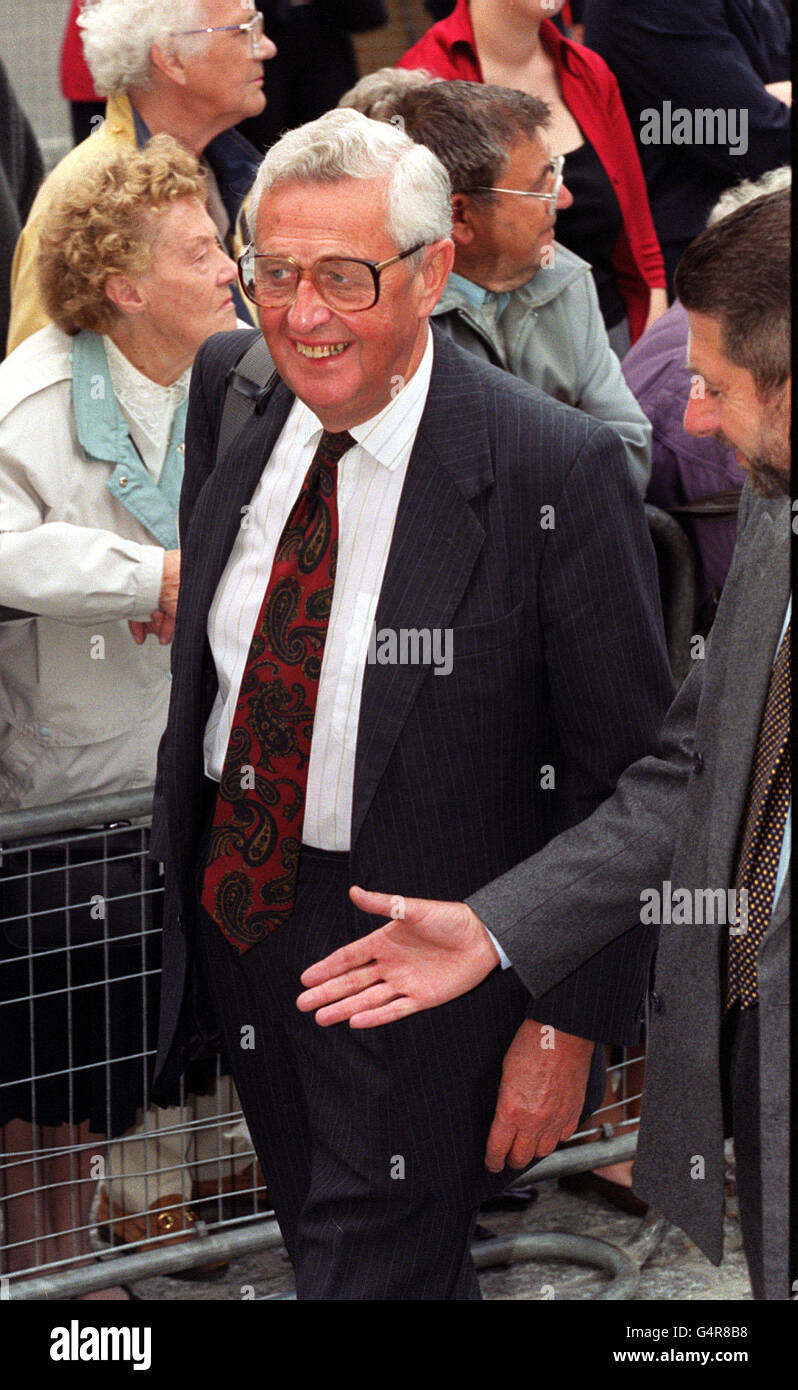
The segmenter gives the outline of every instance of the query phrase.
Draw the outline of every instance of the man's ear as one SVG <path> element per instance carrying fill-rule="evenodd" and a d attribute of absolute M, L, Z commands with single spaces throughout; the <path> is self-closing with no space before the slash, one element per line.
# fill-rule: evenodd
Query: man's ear
<path fill-rule="evenodd" d="M 452 210 L 452 238 L 457 247 L 470 245 L 473 241 L 475 236 L 475 231 L 473 223 L 473 203 L 467 194 L 457 193 L 452 196 L 451 202 Z"/>
<path fill-rule="evenodd" d="M 164 77 L 179 86 L 183 87 L 187 85 L 188 77 L 184 63 L 176 47 L 154 44 L 150 52 L 150 61 L 156 75 Z"/>
<path fill-rule="evenodd" d="M 424 316 L 429 315 L 441 296 L 453 265 L 455 248 L 451 239 L 447 238 L 434 243 L 428 248 L 422 271 L 424 284 L 419 305 L 420 314 Z"/>
<path fill-rule="evenodd" d="M 123 275 L 112 275 L 105 283 L 105 293 L 114 306 L 124 315 L 136 317 L 145 312 L 147 307 L 146 300 L 133 282 Z"/>

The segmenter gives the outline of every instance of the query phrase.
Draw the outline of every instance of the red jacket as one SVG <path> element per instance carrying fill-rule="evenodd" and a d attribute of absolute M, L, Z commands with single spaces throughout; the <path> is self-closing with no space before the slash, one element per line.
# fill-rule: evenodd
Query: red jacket
<path fill-rule="evenodd" d="M 98 102 L 102 100 L 95 91 L 90 73 L 83 54 L 81 31 L 78 27 L 77 20 L 82 0 L 72 0 L 72 5 L 66 24 L 61 55 L 60 75 L 62 92 L 65 98 L 71 101 Z"/>
<path fill-rule="evenodd" d="M 612 258 L 618 289 L 626 304 L 632 343 L 642 334 L 649 307 L 649 289 L 666 287 L 664 264 L 650 210 L 648 196 L 635 141 L 614 76 L 599 54 L 565 38 L 550 20 L 541 21 L 540 36 L 557 66 L 564 101 L 591 143 L 614 188 L 624 222 Z M 435 24 L 399 61 L 398 67 L 423 68 L 443 78 L 484 82 L 466 0 L 458 0 L 452 15 Z"/>

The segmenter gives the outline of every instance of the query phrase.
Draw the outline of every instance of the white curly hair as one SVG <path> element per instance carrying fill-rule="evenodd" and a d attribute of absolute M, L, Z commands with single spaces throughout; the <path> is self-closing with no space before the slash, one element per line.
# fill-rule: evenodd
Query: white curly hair
<path fill-rule="evenodd" d="M 135 88 L 147 88 L 151 83 L 151 50 L 154 44 L 194 52 L 209 41 L 209 35 L 177 36 L 176 31 L 200 27 L 207 22 L 205 0 L 84 0 L 77 22 L 81 29 L 84 54 L 97 91 L 101 95 L 109 95 Z"/>

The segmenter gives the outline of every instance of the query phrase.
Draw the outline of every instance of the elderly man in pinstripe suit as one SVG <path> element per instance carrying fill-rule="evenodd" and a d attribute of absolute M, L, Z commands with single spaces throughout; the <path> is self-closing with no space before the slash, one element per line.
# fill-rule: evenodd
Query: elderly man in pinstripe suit
<path fill-rule="evenodd" d="M 301 973 L 313 960 L 370 930 L 349 896 L 350 884 L 394 880 L 424 898 L 462 899 L 590 811 L 612 788 L 620 769 L 651 746 L 670 692 L 653 555 L 643 515 L 614 432 L 464 353 L 428 326 L 452 263 L 448 178 L 435 156 L 392 127 L 341 110 L 288 134 L 267 154 L 256 185 L 257 239 L 240 266 L 278 372 L 233 444 L 215 458 L 226 375 L 253 335 L 214 337 L 196 359 L 187 430 L 187 473 L 181 501 L 182 583 L 174 642 L 172 703 L 160 758 L 155 843 L 168 868 L 160 1073 L 166 1079 L 219 1028 L 304 1298 L 479 1298 L 469 1247 L 478 1205 L 574 1129 L 602 1093 L 599 1040 L 631 1041 L 647 983 L 650 943 L 636 933 L 604 950 L 547 995 L 532 1000 L 512 969 L 497 972 L 463 1000 L 371 1034 L 319 1029 L 295 1004 Z"/>

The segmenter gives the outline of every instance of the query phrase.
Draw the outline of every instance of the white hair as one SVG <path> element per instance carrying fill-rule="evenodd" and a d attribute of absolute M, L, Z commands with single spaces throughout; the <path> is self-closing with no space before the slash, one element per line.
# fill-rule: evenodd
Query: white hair
<path fill-rule="evenodd" d="M 137 88 L 148 88 L 151 84 L 151 50 L 154 44 L 190 52 L 205 45 L 211 37 L 207 35 L 176 38 L 175 30 L 199 28 L 207 22 L 204 0 L 84 0 L 77 22 L 81 29 L 84 54 L 97 91 L 102 96 Z"/>
<path fill-rule="evenodd" d="M 756 198 L 780 191 L 791 187 L 791 167 L 787 164 L 764 173 L 758 180 L 744 180 L 726 190 L 715 204 L 709 214 L 707 226 L 711 226 Z"/>
<path fill-rule="evenodd" d="M 262 199 L 278 184 L 294 181 L 320 185 L 347 179 L 387 179 L 385 197 L 388 233 L 400 251 L 421 242 L 428 244 L 451 236 L 451 187 L 448 173 L 439 159 L 427 148 L 416 143 L 397 125 L 375 121 L 352 109 L 334 110 L 285 134 L 267 153 L 259 170 L 251 195 L 256 217 Z"/>

